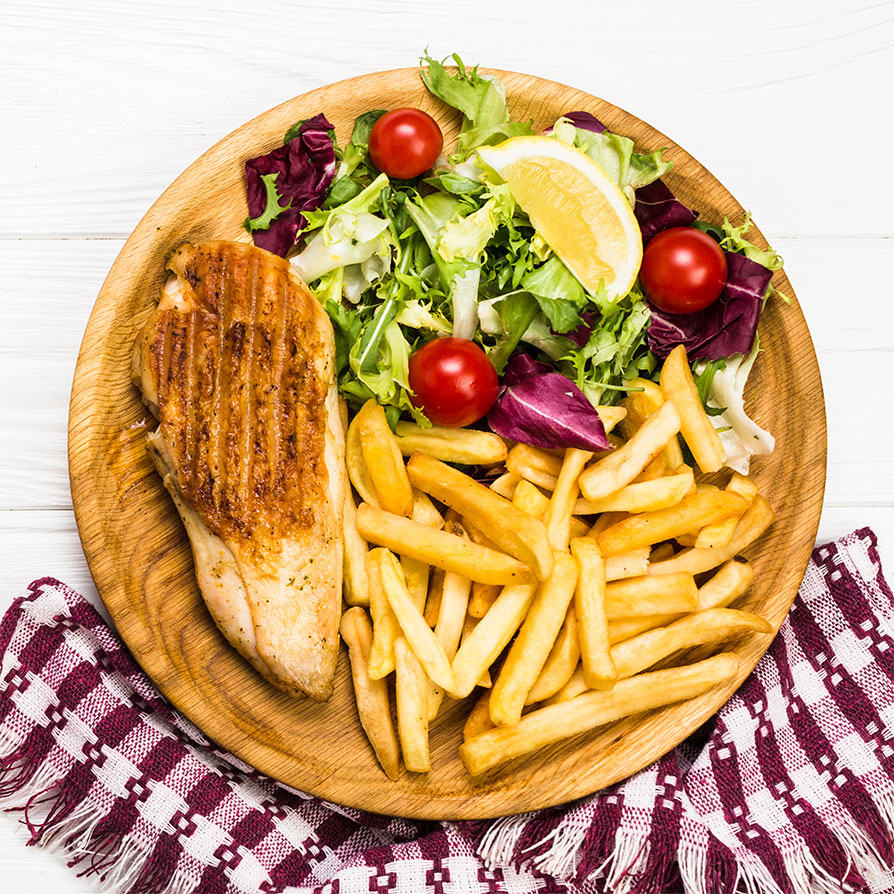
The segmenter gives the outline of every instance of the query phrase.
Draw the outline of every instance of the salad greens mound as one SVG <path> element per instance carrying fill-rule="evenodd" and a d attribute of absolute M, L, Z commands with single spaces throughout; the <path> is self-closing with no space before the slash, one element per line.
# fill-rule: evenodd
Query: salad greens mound
<path fill-rule="evenodd" d="M 610 301 L 604 290 L 588 291 L 542 238 L 499 177 L 479 161 L 475 149 L 534 132 L 532 121 L 512 121 L 503 84 L 452 56 L 451 68 L 425 54 L 422 59 L 421 80 L 433 95 L 463 115 L 457 143 L 425 177 L 399 182 L 378 171 L 369 157 L 370 132 L 385 110 L 370 110 L 356 119 L 348 144 L 341 147 L 323 114 L 294 125 L 280 148 L 246 163 L 250 213 L 246 224 L 257 244 L 287 256 L 329 314 L 335 333 L 339 392 L 355 410 L 372 397 L 385 408 L 392 426 L 403 413 L 425 426 L 429 421 L 413 403 L 408 380 L 408 360 L 415 350 L 441 334 L 473 339 L 486 351 L 504 386 L 488 420 L 495 431 L 542 447 L 595 446 L 606 438 L 594 406 L 614 403 L 626 394 L 625 380 L 652 376 L 675 344 L 685 344 L 731 459 L 746 467 L 749 454 L 765 451 L 772 441 L 745 416 L 740 396 L 757 351 L 756 324 L 781 260 L 774 252 L 760 250 L 745 238 L 750 224 L 696 225 L 710 234 L 727 254 L 729 278 L 721 298 L 703 311 L 684 316 L 668 314 L 650 305 L 637 283 L 626 295 Z M 661 180 L 673 167 L 660 150 L 640 154 L 631 139 L 612 132 L 588 111 L 569 111 L 543 133 L 585 152 L 616 182 L 633 209 L 645 241 L 670 226 L 692 225 L 698 215 L 677 200 Z"/>

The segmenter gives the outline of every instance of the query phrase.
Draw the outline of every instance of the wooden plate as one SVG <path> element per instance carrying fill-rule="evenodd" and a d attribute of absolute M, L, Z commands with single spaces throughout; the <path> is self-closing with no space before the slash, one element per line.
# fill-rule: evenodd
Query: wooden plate
<path fill-rule="evenodd" d="M 414 68 L 356 77 L 297 97 L 255 118 L 208 150 L 163 193 L 131 235 L 109 273 L 90 318 L 78 360 L 70 411 L 69 454 L 73 501 L 84 550 L 99 591 L 129 649 L 163 693 L 210 737 L 266 774 L 302 790 L 339 803 L 376 812 L 423 818 L 485 818 L 550 806 L 589 794 L 642 768 L 680 742 L 726 701 L 769 644 L 769 638 L 752 636 L 735 642 L 742 669 L 734 686 L 643 716 L 630 718 L 472 780 L 456 755 L 468 703 L 448 703 L 431 728 L 433 771 L 427 775 L 405 773 L 392 783 L 379 770 L 357 720 L 345 656 L 340 660 L 335 694 L 327 705 L 292 700 L 270 687 L 228 646 L 208 616 L 196 587 L 188 542 L 176 512 L 147 456 L 144 433 L 152 421 L 130 379 L 131 351 L 142 313 L 157 300 L 166 254 L 185 240 L 247 238 L 239 226 L 246 215 L 243 160 L 276 146 L 293 122 L 324 110 L 345 143 L 356 115 L 370 109 L 417 105 L 440 120 L 449 146 L 458 128 L 458 116 L 427 94 Z M 755 465 L 756 479 L 778 514 L 774 527 L 748 554 L 758 572 L 747 605 L 780 625 L 799 586 L 818 527 L 825 479 L 826 428 L 820 375 L 809 333 L 797 302 L 770 301 L 760 321 L 762 353 L 748 385 L 754 418 L 777 436 L 776 454 Z M 676 166 L 666 180 L 674 192 L 709 221 L 742 214 L 741 206 L 707 170 L 665 136 L 619 108 L 575 89 L 527 75 L 495 71 L 505 81 L 513 118 L 532 118 L 538 130 L 573 108 L 590 110 L 616 132 L 633 137 L 641 151 L 667 146 Z M 794 296 L 784 276 L 779 288 Z"/>

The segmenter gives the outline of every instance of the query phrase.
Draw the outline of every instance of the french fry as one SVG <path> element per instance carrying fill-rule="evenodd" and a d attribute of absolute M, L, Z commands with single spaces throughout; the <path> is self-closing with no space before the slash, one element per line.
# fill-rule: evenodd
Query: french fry
<path fill-rule="evenodd" d="M 461 517 L 460 522 L 470 538 L 475 543 L 501 552 L 505 552 L 467 518 Z M 449 511 L 454 513 L 454 510 Z"/>
<path fill-rule="evenodd" d="M 543 701 L 545 705 L 554 704 L 571 699 L 590 689 L 584 679 L 582 664 L 578 665 L 568 682 L 556 693 L 551 697 Z"/>
<path fill-rule="evenodd" d="M 410 516 L 413 509 L 412 492 L 404 463 L 395 438 L 389 426 L 383 408 L 373 399 L 369 399 L 355 416 L 355 422 L 359 430 L 361 448 L 365 464 L 382 509 L 398 515 Z"/>
<path fill-rule="evenodd" d="M 615 581 L 606 584 L 605 609 L 606 617 L 610 619 L 674 612 L 694 611 L 697 605 L 698 593 L 694 578 L 691 574 L 679 573 L 672 575 L 664 575 L 659 578 L 646 576 Z"/>
<path fill-rule="evenodd" d="M 413 520 L 437 529 L 442 529 L 444 526 L 444 519 L 427 494 L 416 488 L 412 488 L 413 506 L 411 517 Z"/>
<path fill-rule="evenodd" d="M 645 575 L 648 569 L 650 552 L 648 548 L 640 549 L 609 557 L 605 561 L 605 572 L 606 582 Z"/>
<path fill-rule="evenodd" d="M 463 626 L 463 630 L 460 642 L 461 643 L 467 639 L 478 624 L 479 618 L 470 615 L 467 616 Z M 492 681 L 489 669 L 482 674 L 478 681 L 477 686 L 490 689 L 492 685 Z"/>
<path fill-rule="evenodd" d="M 597 538 L 604 555 L 613 555 L 644 547 L 670 539 L 729 515 L 745 510 L 747 505 L 744 499 L 736 494 L 716 490 L 695 493 L 683 498 L 676 506 L 632 516 L 617 523 L 600 534 Z"/>
<path fill-rule="evenodd" d="M 510 472 L 506 472 L 495 479 L 489 486 L 491 490 L 507 499 L 512 499 L 518 483 L 522 480 L 521 476 L 515 474 Z"/>
<path fill-rule="evenodd" d="M 669 542 L 664 542 L 652 547 L 649 556 L 650 563 L 662 561 L 674 555 L 675 550 L 673 545 Z"/>
<path fill-rule="evenodd" d="M 427 599 L 429 587 L 430 567 L 427 563 L 405 556 L 400 556 L 399 559 L 408 592 L 414 604 L 420 611 L 424 611 Z"/>
<path fill-rule="evenodd" d="M 701 611 L 713 608 L 727 607 L 749 589 L 754 578 L 754 568 L 747 562 L 734 559 L 725 564 L 706 582 L 699 588 L 697 609 Z"/>
<path fill-rule="evenodd" d="M 381 570 L 384 557 L 388 551 L 381 549 L 374 549 L 367 554 L 367 565 L 370 600 L 370 610 L 373 626 L 373 639 L 368 664 L 368 675 L 375 680 L 382 679 L 394 670 L 394 642 L 400 634 L 400 628 L 397 619 L 392 610 L 384 589 Z"/>
<path fill-rule="evenodd" d="M 685 616 L 688 612 L 670 612 L 657 614 L 624 617 L 608 620 L 608 637 L 611 645 L 628 640 L 646 631 L 665 626 Z"/>
<path fill-rule="evenodd" d="M 673 401 L 666 401 L 636 432 L 631 439 L 611 453 L 588 466 L 580 476 L 579 482 L 584 498 L 590 501 L 601 499 L 633 481 L 660 452 L 680 428 L 680 418 Z"/>
<path fill-rule="evenodd" d="M 596 542 L 590 538 L 571 540 L 570 548 L 580 567 L 580 573 L 575 592 L 574 603 L 579 623 L 578 629 L 583 678 L 589 687 L 599 689 L 611 688 L 617 678 L 609 648 L 606 612 L 606 563 Z"/>
<path fill-rule="evenodd" d="M 498 727 L 478 734 L 460 745 L 460 757 L 470 774 L 476 776 L 506 761 L 562 740 L 591 730 L 618 719 L 697 696 L 719 685 L 728 683 L 735 677 L 739 662 L 733 653 L 722 653 L 695 664 L 647 673 L 619 682 L 611 690 L 587 692 L 572 699 L 532 711 L 512 727 Z"/>
<path fill-rule="evenodd" d="M 534 518 L 542 520 L 550 502 L 549 498 L 544 495 L 542 491 L 526 479 L 521 479 L 516 487 L 512 501 L 519 509 Z"/>
<path fill-rule="evenodd" d="M 619 678 L 630 677 L 680 650 L 709 642 L 718 642 L 745 631 L 753 631 L 765 634 L 773 633 L 773 628 L 766 620 L 755 614 L 726 608 L 716 608 L 690 614 L 666 626 L 645 632 L 612 647 L 611 654 Z"/>
<path fill-rule="evenodd" d="M 387 683 L 384 679 L 372 680 L 368 674 L 368 664 L 372 643 L 372 626 L 366 613 L 361 607 L 354 607 L 345 612 L 340 623 L 341 635 L 348 649 L 356 704 L 361 725 L 383 770 L 390 779 L 396 780 L 399 768 L 399 748 L 391 717 Z"/>
<path fill-rule="evenodd" d="M 569 522 L 569 540 L 579 537 L 587 536 L 591 526 L 585 521 L 583 519 L 572 516 Z"/>
<path fill-rule="evenodd" d="M 407 458 L 414 452 L 419 451 L 441 461 L 466 465 L 491 465 L 504 462 L 507 456 L 507 447 L 502 438 L 492 433 L 463 428 L 446 428 L 435 426 L 424 428 L 409 422 L 399 421 L 396 426 L 397 445 L 402 455 Z"/>
<path fill-rule="evenodd" d="M 461 639 L 468 607 L 471 582 L 468 578 L 451 573 L 445 573 L 437 621 L 434 630 L 435 637 L 441 645 L 448 661 L 452 660 L 455 655 Z M 440 687 L 433 684 L 430 686 L 429 703 L 429 721 L 433 720 L 437 713 L 443 698 L 444 690 Z"/>
<path fill-rule="evenodd" d="M 503 588 L 498 585 L 485 584 L 478 582 L 472 582 L 468 613 L 473 617 L 478 619 L 483 618 L 500 594 Z"/>
<path fill-rule="evenodd" d="M 717 432 L 704 409 L 693 379 L 685 347 L 678 344 L 667 357 L 660 372 L 660 385 L 662 393 L 667 401 L 673 401 L 677 406 L 681 422 L 680 431 L 699 467 L 704 473 L 711 473 L 720 469 L 725 459 L 725 450 Z"/>
<path fill-rule="evenodd" d="M 586 536 L 593 538 L 597 538 L 600 533 L 625 518 L 630 514 L 622 511 L 616 512 L 607 512 L 600 515 L 589 530 Z"/>
<path fill-rule="evenodd" d="M 648 379 L 637 378 L 624 384 L 630 388 L 640 390 L 630 392 L 627 397 L 622 403 L 628 410 L 628 415 L 622 424 L 622 432 L 628 440 L 635 432 L 664 402 L 664 397 L 659 386 Z M 677 436 L 675 434 L 668 442 L 663 451 L 668 468 L 675 469 L 683 463 L 682 453 Z"/>
<path fill-rule="evenodd" d="M 533 580 L 534 576 L 530 568 L 518 560 L 444 531 L 440 531 L 414 521 L 375 508 L 362 503 L 357 509 L 357 524 L 359 532 L 370 542 L 442 569 L 454 572 L 484 583 L 506 584 L 521 583 Z"/>
<path fill-rule="evenodd" d="M 402 576 L 400 566 L 393 554 L 386 553 L 382 556 L 380 569 L 383 587 L 392 610 L 400 626 L 402 633 L 430 679 L 440 687 L 451 690 L 455 687 L 449 661 L 441 644 L 430 627 L 426 623 L 421 611 L 414 605 L 406 589 Z"/>
<path fill-rule="evenodd" d="M 434 628 L 440 611 L 440 605 L 443 589 L 444 580 L 447 572 L 439 568 L 434 568 L 430 571 L 428 596 L 425 604 L 424 615 L 425 620 L 429 627 Z"/>
<path fill-rule="evenodd" d="M 506 462 L 506 466 L 509 471 L 547 490 L 553 490 L 561 467 L 561 459 L 542 450 L 523 444 L 518 444 L 509 451 Z"/>
<path fill-rule="evenodd" d="M 771 506 L 763 496 L 758 495 L 740 519 L 737 525 L 732 539 L 725 547 L 710 549 L 688 549 L 666 560 L 650 564 L 648 574 L 657 576 L 683 572 L 693 574 L 698 574 L 716 567 L 733 558 L 745 548 L 760 537 L 774 520 L 774 514 Z"/>
<path fill-rule="evenodd" d="M 360 428 L 356 415 L 346 430 L 345 449 L 345 459 L 349 478 L 360 497 L 362 501 L 376 508 L 381 508 L 377 493 L 364 459 L 361 445 Z"/>
<path fill-rule="evenodd" d="M 356 525 L 356 505 L 351 487 L 347 486 L 345 494 L 342 519 L 343 529 L 343 593 L 345 601 L 350 605 L 369 606 L 369 588 L 367 566 L 368 545 L 358 532 Z"/>
<path fill-rule="evenodd" d="M 661 453 L 653 459 L 639 475 L 635 478 L 633 483 L 642 483 L 658 479 L 664 476 L 667 468 L 667 462 L 665 454 Z"/>
<path fill-rule="evenodd" d="M 505 587 L 491 608 L 460 646 L 451 664 L 454 676 L 455 690 L 450 694 L 456 698 L 464 698 L 470 694 L 483 674 L 493 663 L 511 639 L 527 614 L 537 588 L 537 584 L 523 584 Z"/>
<path fill-rule="evenodd" d="M 728 562 L 698 589 L 696 611 L 702 611 L 714 608 L 725 608 L 748 590 L 754 577 L 754 570 L 747 562 L 732 560 Z M 610 643 L 614 645 L 652 629 L 666 626 L 686 616 L 685 611 L 659 614 L 619 618 L 608 621 L 608 632 Z"/>
<path fill-rule="evenodd" d="M 555 552 L 552 574 L 541 585 L 491 691 L 490 712 L 492 722 L 503 727 L 519 723 L 527 695 L 540 673 L 565 619 L 578 578 L 578 563 L 568 553 Z M 486 622 L 487 616 L 478 626 Z"/>
<path fill-rule="evenodd" d="M 468 716 L 463 731 L 463 737 L 464 741 L 474 737 L 494 726 L 490 719 L 489 712 L 489 701 L 490 693 L 486 691 L 480 695 Z"/>
<path fill-rule="evenodd" d="M 698 548 L 714 548 L 726 546 L 731 541 L 739 517 L 733 515 L 712 524 L 704 526 L 698 533 L 693 544 L 683 544 L 692 545 Z M 735 471 L 726 488 L 727 492 L 735 493 L 743 497 L 749 505 L 757 494 L 757 487 L 753 481 Z"/>
<path fill-rule="evenodd" d="M 568 448 L 565 452 L 557 482 L 544 517 L 549 542 L 553 549 L 563 551 L 567 550 L 570 536 L 570 520 L 578 494 L 578 479 L 585 465 L 592 457 L 594 453 L 575 448 Z"/>
<path fill-rule="evenodd" d="M 572 675 L 581 655 L 578 625 L 574 605 L 570 605 L 565 620 L 539 675 L 530 690 L 525 700 L 526 705 L 542 701 L 552 696 L 566 684 Z"/>
<path fill-rule="evenodd" d="M 513 504 L 461 472 L 424 454 L 415 453 L 408 463 L 407 472 L 414 485 L 457 511 L 502 549 L 529 566 L 539 580 L 544 580 L 552 569 L 552 556 L 546 530 L 542 522 L 523 513 Z"/>
<path fill-rule="evenodd" d="M 607 435 L 627 416 L 627 411 L 625 407 L 621 406 L 607 406 L 601 405 L 595 407 Z"/>
<path fill-rule="evenodd" d="M 395 643 L 396 674 L 395 689 L 399 737 L 405 765 L 410 772 L 428 772 L 431 768 L 429 746 L 427 688 L 429 682 L 422 665 L 404 637 L 399 637 Z"/>
<path fill-rule="evenodd" d="M 608 496 L 596 501 L 576 500 L 573 513 L 590 515 L 611 511 L 624 511 L 635 513 L 658 510 L 676 505 L 686 496 L 693 482 L 693 474 L 691 468 L 681 473 L 666 477 L 658 477 L 652 480 L 635 482 L 621 488 Z"/>

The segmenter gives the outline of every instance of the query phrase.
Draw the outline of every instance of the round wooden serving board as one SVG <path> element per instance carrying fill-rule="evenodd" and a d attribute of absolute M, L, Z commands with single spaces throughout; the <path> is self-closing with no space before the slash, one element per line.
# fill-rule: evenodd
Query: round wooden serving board
<path fill-rule="evenodd" d="M 685 703 L 627 719 L 472 780 L 456 754 L 469 702 L 447 703 L 431 729 L 432 773 L 404 773 L 393 783 L 380 771 L 357 720 L 345 653 L 339 663 L 335 693 L 327 705 L 293 700 L 273 689 L 232 650 L 210 620 L 196 585 L 188 539 L 147 453 L 144 435 L 154 424 L 130 378 L 132 346 L 144 313 L 157 302 L 167 254 L 185 241 L 248 238 L 240 226 L 246 215 L 243 162 L 280 144 L 284 132 L 297 121 L 325 111 L 344 145 L 357 115 L 370 109 L 417 106 L 437 117 L 450 147 L 459 125 L 458 115 L 427 93 L 415 68 L 361 76 L 310 92 L 262 114 L 219 142 L 185 171 L 158 199 L 128 240 L 107 277 L 90 318 L 78 360 L 70 410 L 69 452 L 72 495 L 81 539 L 95 583 L 127 646 L 167 698 L 213 739 L 261 771 L 296 788 L 339 803 L 379 813 L 436 819 L 493 817 L 558 804 L 593 792 L 637 771 L 668 751 L 707 719 L 729 698 L 771 642 L 768 636 L 749 636 L 733 643 L 742 666 L 735 684 Z M 796 593 L 815 539 L 824 491 L 826 440 L 825 416 L 820 375 L 810 336 L 798 303 L 770 301 L 759 323 L 762 352 L 748 385 L 751 415 L 777 437 L 775 454 L 754 464 L 756 480 L 778 516 L 769 533 L 746 551 L 757 572 L 747 605 L 780 626 Z M 538 132 L 567 110 L 590 110 L 613 131 L 632 137 L 641 151 L 666 146 L 675 166 L 665 182 L 707 221 L 740 220 L 742 207 L 707 170 L 660 132 L 609 103 L 561 84 L 518 73 L 495 72 L 505 83 L 513 119 L 532 119 Z M 777 287 L 794 297 L 785 276 L 777 275 Z"/>

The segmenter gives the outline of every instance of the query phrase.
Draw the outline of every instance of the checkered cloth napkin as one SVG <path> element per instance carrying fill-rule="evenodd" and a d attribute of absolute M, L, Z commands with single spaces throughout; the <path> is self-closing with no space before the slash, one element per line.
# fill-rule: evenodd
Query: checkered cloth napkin
<path fill-rule="evenodd" d="M 199 892 L 465 894 L 579 891 L 630 894 L 700 894 L 894 891 L 894 610 L 871 530 L 865 529 L 815 550 L 794 608 L 773 645 L 740 691 L 701 732 L 641 773 L 590 798 L 557 808 L 484 823 L 424 823 L 367 814 L 329 804 L 274 783 L 219 749 L 165 703 L 105 623 L 82 597 L 54 579 L 37 580 L 10 608 L 0 627 L 0 805 L 19 814 L 34 843 L 57 848 L 81 874 L 93 876 L 108 890 L 136 894 L 187 894 Z"/>

